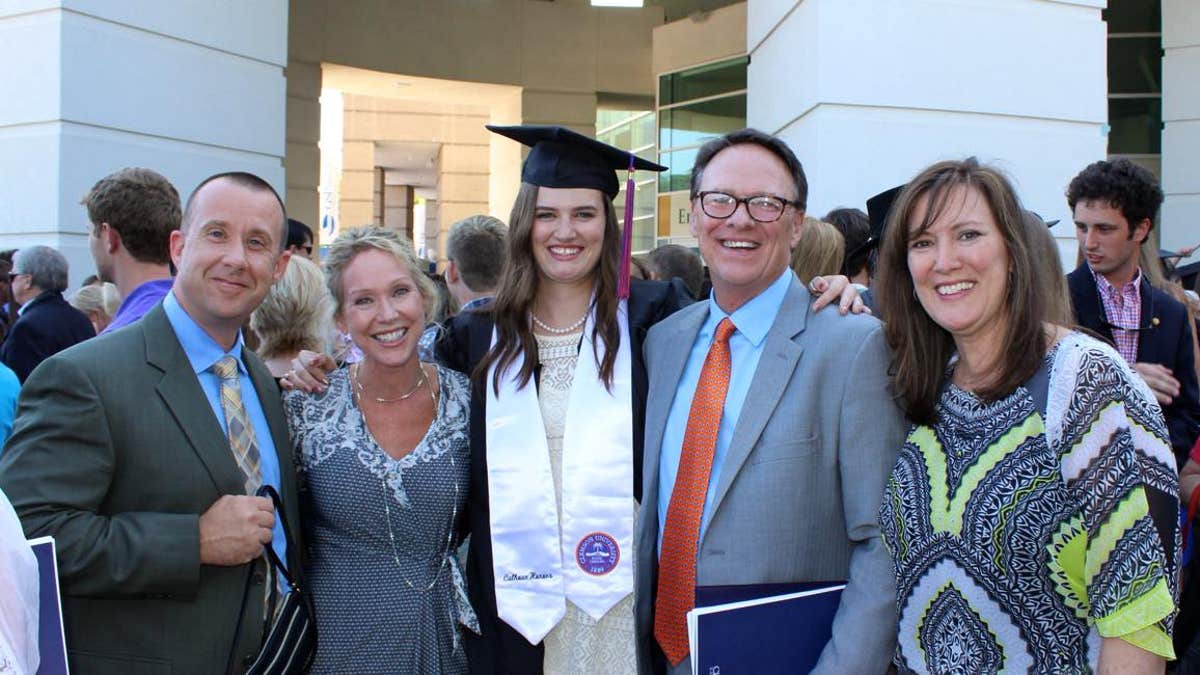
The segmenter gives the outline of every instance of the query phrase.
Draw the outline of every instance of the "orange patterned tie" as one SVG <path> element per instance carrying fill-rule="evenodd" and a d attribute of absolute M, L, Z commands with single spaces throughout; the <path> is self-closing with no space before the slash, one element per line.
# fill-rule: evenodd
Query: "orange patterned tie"
<path fill-rule="evenodd" d="M 672 665 L 678 665 L 689 653 L 686 614 L 694 607 L 698 537 L 710 478 L 714 451 L 730 376 L 730 356 L 728 340 L 736 328 L 727 316 L 719 323 L 701 372 L 690 410 L 682 447 L 680 462 L 668 509 L 662 538 L 654 628 L 654 635 Z"/>

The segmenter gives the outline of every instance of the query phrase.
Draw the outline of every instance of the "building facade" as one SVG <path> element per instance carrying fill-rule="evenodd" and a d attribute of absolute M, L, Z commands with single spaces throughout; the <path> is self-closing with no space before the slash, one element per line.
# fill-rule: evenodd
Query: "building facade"
<path fill-rule="evenodd" d="M 484 210 L 505 219 L 517 188 L 522 148 L 480 130 L 483 123 L 556 123 L 601 136 L 671 168 L 659 178 L 639 176 L 635 232 L 638 250 L 666 240 L 687 242 L 686 177 L 696 148 L 706 139 L 745 123 L 786 138 L 805 164 L 811 184 L 810 212 L 817 216 L 836 206 L 861 206 L 868 196 L 903 181 L 935 159 L 973 155 L 1009 171 L 1029 208 L 1063 221 L 1056 229 L 1066 261 L 1074 259 L 1073 233 L 1062 192 L 1070 178 L 1087 163 L 1114 154 L 1129 156 L 1160 173 L 1167 196 L 1159 230 L 1163 247 L 1175 248 L 1200 241 L 1200 89 L 1191 84 L 1200 76 L 1200 6 L 1191 0 L 754 0 L 743 3 L 649 0 L 642 9 L 596 8 L 584 0 L 282 0 L 158 3 L 147 0 L 19 0 L 0 7 L 0 53 L 12 67 L 0 70 L 5 96 L 0 112 L 0 249 L 47 243 L 68 253 L 74 284 L 93 271 L 87 248 L 88 223 L 79 199 L 96 179 L 123 166 L 142 165 L 161 170 L 186 194 L 203 176 L 240 168 L 262 174 L 284 194 L 290 214 L 316 227 L 381 222 L 408 232 L 431 259 L 439 258 L 446 228 L 457 219 Z"/>

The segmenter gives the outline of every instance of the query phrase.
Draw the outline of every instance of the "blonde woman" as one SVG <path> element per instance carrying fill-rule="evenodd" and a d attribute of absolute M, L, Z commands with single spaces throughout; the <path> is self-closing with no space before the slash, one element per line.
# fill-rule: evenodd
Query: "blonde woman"
<path fill-rule="evenodd" d="M 301 256 L 293 256 L 283 276 L 272 287 L 263 301 L 250 317 L 250 326 L 261 342 L 256 351 L 276 380 L 284 376 L 292 359 L 302 350 L 325 351 L 330 333 L 332 299 L 326 287 L 324 277 L 316 264 Z"/>
<path fill-rule="evenodd" d="M 89 318 L 97 335 L 101 333 L 111 322 L 121 304 L 121 299 L 118 289 L 114 284 L 105 282 L 101 284 L 91 284 L 79 289 L 69 300 L 70 304 Z"/>
<path fill-rule="evenodd" d="M 807 285 L 814 277 L 839 274 L 841 270 L 845 247 L 843 235 L 832 225 L 812 217 L 805 217 L 799 241 L 792 254 L 791 267 L 801 282 Z"/>
<path fill-rule="evenodd" d="M 312 673 L 467 673 L 467 664 L 457 624 L 476 627 L 455 554 L 469 490 L 467 420 L 470 384 L 464 375 L 418 360 L 417 345 L 435 292 L 407 242 L 391 229 L 367 227 L 342 233 L 329 247 L 325 267 L 337 325 L 363 353 L 363 360 L 331 372 L 325 392 L 311 395 L 292 390 L 284 398 L 293 443 L 310 556 L 306 567 L 320 636 Z"/>

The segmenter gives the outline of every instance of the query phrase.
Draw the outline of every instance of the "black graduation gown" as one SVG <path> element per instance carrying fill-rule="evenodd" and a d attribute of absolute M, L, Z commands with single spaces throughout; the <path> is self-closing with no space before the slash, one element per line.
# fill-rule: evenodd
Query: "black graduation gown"
<path fill-rule="evenodd" d="M 471 673 L 524 674 L 542 674 L 543 649 L 541 644 L 532 645 L 519 633 L 498 617 L 493 578 L 485 423 L 486 390 L 473 384 L 470 411 L 471 472 L 466 522 L 470 539 L 467 566 L 467 581 L 469 597 L 478 617 L 482 635 L 464 634 Z M 633 280 L 628 304 L 632 370 L 633 446 L 630 460 L 634 463 L 634 497 L 640 501 L 642 489 L 644 429 L 647 377 L 642 351 L 644 339 L 650 327 L 692 301 L 681 281 L 661 282 Z M 490 346 L 493 328 L 492 315 L 486 310 L 464 313 L 453 318 L 436 346 L 437 360 L 445 366 L 470 375 Z"/>

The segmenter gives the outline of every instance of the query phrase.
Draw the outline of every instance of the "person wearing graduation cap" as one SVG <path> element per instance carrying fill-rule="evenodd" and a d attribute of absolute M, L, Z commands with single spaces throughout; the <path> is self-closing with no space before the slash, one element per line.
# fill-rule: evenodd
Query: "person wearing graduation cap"
<path fill-rule="evenodd" d="M 613 200 L 618 192 L 617 170 L 662 170 L 666 168 L 558 126 L 487 127 L 532 148 L 522 168 L 522 183 L 509 220 L 508 258 L 491 307 L 454 317 L 435 349 L 438 362 L 472 376 L 470 439 L 472 452 L 468 522 L 470 538 L 467 568 L 468 592 L 479 621 L 480 635 L 463 634 L 472 673 L 635 672 L 637 668 L 633 602 L 635 518 L 642 485 L 642 435 L 647 383 L 641 343 L 649 327 L 692 301 L 682 283 L 629 279 L 630 211 L 627 205 L 624 231 L 619 227 Z M 842 294 L 849 282 L 837 277 L 822 280 L 822 305 Z M 311 359 L 296 363 L 303 378 Z M 311 379 L 288 383 L 311 387 Z M 843 304 L 855 298 L 852 288 Z"/>
<path fill-rule="evenodd" d="M 481 636 L 466 641 L 472 671 L 504 673 L 633 672 L 636 668 L 632 598 L 634 557 L 632 538 L 640 481 L 641 418 L 646 390 L 640 342 L 646 328 L 689 302 L 683 285 L 628 279 L 629 229 L 623 238 L 612 201 L 618 192 L 617 169 L 661 170 L 665 168 L 561 127 L 533 126 L 488 128 L 531 147 L 510 219 L 508 258 L 491 311 L 462 314 L 451 322 L 436 351 L 440 362 L 473 375 L 471 415 L 472 462 L 468 586 L 480 619 Z"/>

